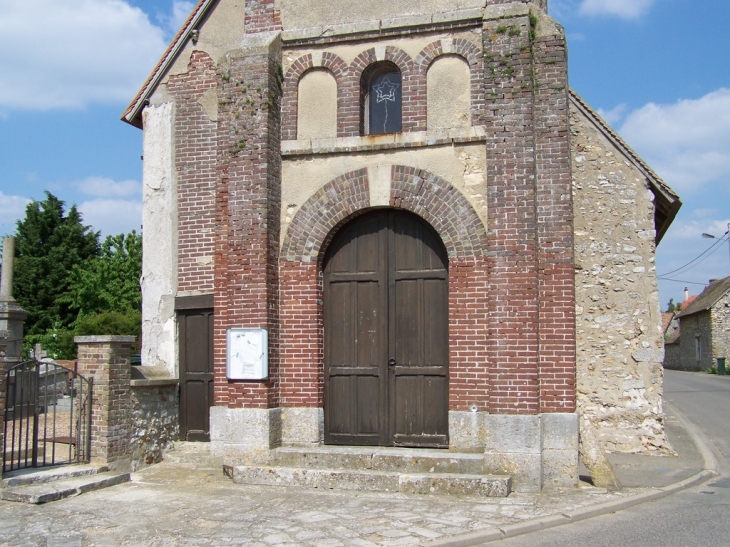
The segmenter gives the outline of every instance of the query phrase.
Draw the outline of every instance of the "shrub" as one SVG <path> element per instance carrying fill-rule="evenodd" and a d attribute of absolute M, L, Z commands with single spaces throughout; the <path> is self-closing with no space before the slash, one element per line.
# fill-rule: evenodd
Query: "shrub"
<path fill-rule="evenodd" d="M 141 314 L 137 311 L 130 310 L 124 313 L 113 311 L 79 317 L 76 322 L 75 335 L 80 336 L 107 335 L 133 335 L 139 337 L 141 332 Z"/>

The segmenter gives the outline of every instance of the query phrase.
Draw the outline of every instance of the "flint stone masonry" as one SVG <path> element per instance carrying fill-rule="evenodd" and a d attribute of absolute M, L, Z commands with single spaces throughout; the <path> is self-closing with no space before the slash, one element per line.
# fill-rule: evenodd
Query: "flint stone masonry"
<path fill-rule="evenodd" d="M 571 111 L 571 141 L 573 161 L 573 189 L 575 224 L 576 341 L 578 354 L 577 385 L 579 411 L 593 426 L 603 447 L 610 451 L 667 453 L 671 450 L 663 428 L 662 392 L 663 374 L 663 342 L 655 267 L 654 196 L 650 190 L 645 176 L 574 107 Z"/>
<path fill-rule="evenodd" d="M 713 335 L 712 344 L 712 348 L 713 366 L 717 366 L 717 357 L 726 357 L 726 367 L 730 367 L 730 293 L 728 293 L 712 308 L 711 326 Z"/>
<path fill-rule="evenodd" d="M 154 385 L 150 386 L 136 386 L 131 388 L 132 420 L 131 450 L 132 468 L 134 470 L 145 465 L 149 465 L 162 461 L 164 452 L 172 447 L 179 434 L 178 412 L 177 381 L 173 380 L 172 384 L 167 386 Z"/>
<path fill-rule="evenodd" d="M 163 366 L 132 366 L 131 371 L 130 392 L 132 409 L 131 464 L 133 470 L 146 465 L 157 463 L 163 459 L 163 453 L 171 448 L 179 433 L 179 417 L 178 382 Z"/>

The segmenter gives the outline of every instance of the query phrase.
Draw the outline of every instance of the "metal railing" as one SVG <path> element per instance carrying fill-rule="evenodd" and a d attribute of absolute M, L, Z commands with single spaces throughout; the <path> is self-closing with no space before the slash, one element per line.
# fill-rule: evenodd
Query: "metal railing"
<path fill-rule="evenodd" d="M 91 396 L 94 379 L 86 379 L 73 370 L 52 362 L 28 361 L 11 367 L 6 374 L 6 402 L 4 430 L 3 472 L 30 467 L 40 467 L 89 461 L 91 446 Z"/>

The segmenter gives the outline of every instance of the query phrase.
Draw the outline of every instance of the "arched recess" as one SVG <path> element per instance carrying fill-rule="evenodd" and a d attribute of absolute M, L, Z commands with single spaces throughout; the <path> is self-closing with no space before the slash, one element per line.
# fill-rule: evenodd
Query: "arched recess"
<path fill-rule="evenodd" d="M 465 59 L 456 55 L 442 55 L 435 59 L 428 69 L 427 76 L 427 127 L 428 131 L 464 127 L 471 127 L 471 91 L 469 66 Z"/>
<path fill-rule="evenodd" d="M 297 139 L 326 138 L 337 138 L 337 84 L 333 74 L 329 70 L 316 68 L 306 71 L 299 80 L 298 93 L 297 122 Z"/>
<path fill-rule="evenodd" d="M 321 52 L 309 53 L 295 60 L 286 72 L 282 86 L 282 140 L 293 140 L 297 138 L 298 101 L 299 81 L 303 74 L 312 68 L 322 68 L 328 70 L 334 77 L 337 84 L 337 97 L 338 127 L 340 124 L 339 119 L 343 110 L 343 96 L 342 92 L 347 82 L 348 66 L 341 58 L 332 52 L 325 51 Z"/>
<path fill-rule="evenodd" d="M 471 125 L 484 125 L 485 105 L 483 76 L 484 64 L 482 51 L 473 42 L 460 38 L 455 39 L 443 39 L 435 41 L 424 48 L 414 60 L 419 72 L 424 74 L 424 78 L 434 61 L 442 55 L 455 55 L 461 57 L 468 63 L 470 71 L 471 95 Z"/>

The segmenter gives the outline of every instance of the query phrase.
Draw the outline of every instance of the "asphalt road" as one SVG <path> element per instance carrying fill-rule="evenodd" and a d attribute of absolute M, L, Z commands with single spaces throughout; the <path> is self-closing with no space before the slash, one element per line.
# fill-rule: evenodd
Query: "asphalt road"
<path fill-rule="evenodd" d="M 648 503 L 615 513 L 490 544 L 502 547 L 597 547 L 630 546 L 647 547 L 730 546 L 730 422 L 730 376 L 721 377 L 704 374 L 667 371 L 665 378 L 665 398 L 689 420 L 717 458 L 720 476 L 701 485 L 657 501 Z"/>

